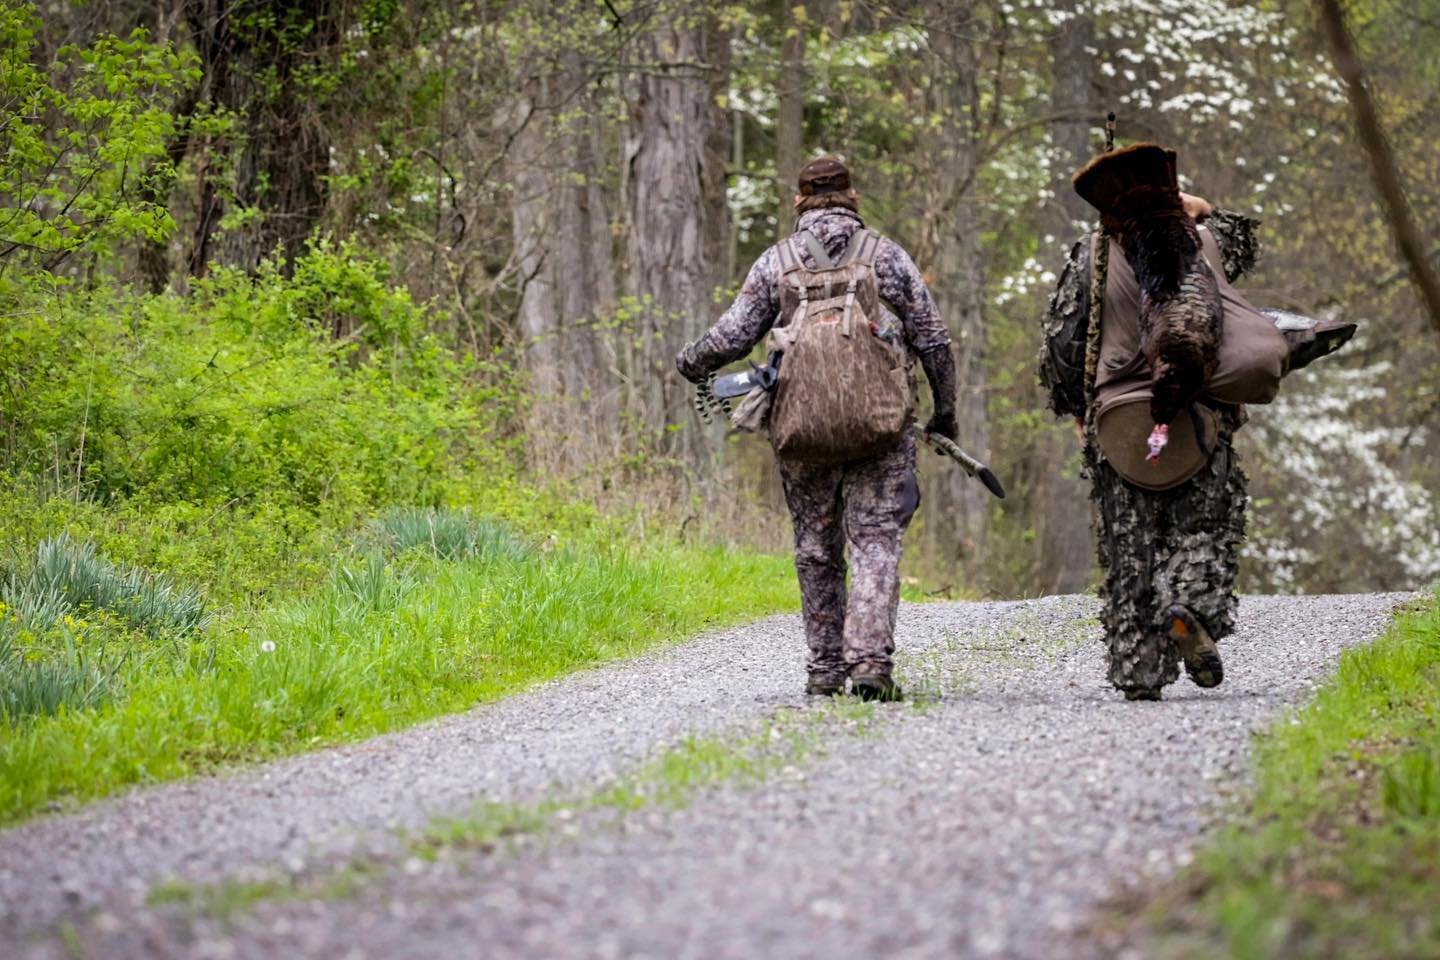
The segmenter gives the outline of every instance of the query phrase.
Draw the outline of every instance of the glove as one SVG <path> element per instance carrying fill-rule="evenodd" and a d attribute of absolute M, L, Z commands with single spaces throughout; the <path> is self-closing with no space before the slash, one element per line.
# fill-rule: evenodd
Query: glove
<path fill-rule="evenodd" d="M 956 396 L 956 372 L 954 359 L 948 343 L 920 353 L 920 360 L 930 386 L 934 404 L 934 413 L 926 427 L 926 432 L 942 436 L 954 441 L 958 433 L 955 410 Z"/>
<path fill-rule="evenodd" d="M 952 441 L 956 440 L 958 433 L 958 426 L 954 410 L 937 410 L 924 428 L 927 433 L 946 437 Z"/>
<path fill-rule="evenodd" d="M 678 372 L 688 381 L 697 385 L 705 383 L 709 378 L 711 371 L 706 369 L 696 362 L 691 347 L 687 346 L 678 353 L 675 359 L 675 365 Z"/>

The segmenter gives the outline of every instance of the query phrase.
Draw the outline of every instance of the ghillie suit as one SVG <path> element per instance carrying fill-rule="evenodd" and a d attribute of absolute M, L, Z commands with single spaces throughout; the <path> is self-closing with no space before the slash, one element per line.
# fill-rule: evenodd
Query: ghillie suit
<path fill-rule="evenodd" d="M 1194 418 L 1197 434 L 1204 434 L 1194 404 L 1217 369 L 1223 316 L 1215 275 L 1203 256 L 1197 225 L 1183 208 L 1176 176 L 1175 153 L 1152 144 L 1140 144 L 1101 155 L 1074 176 L 1075 191 L 1099 211 L 1106 233 L 1117 237 L 1140 287 L 1139 316 L 1140 347 L 1150 370 L 1150 410 L 1154 427 L 1148 439 L 1148 459 L 1154 465 L 1167 445 L 1170 425 L 1182 412 Z"/>
<path fill-rule="evenodd" d="M 1163 490 L 1147 490 L 1125 479 L 1095 443 L 1086 443 L 1085 471 L 1092 484 L 1099 558 L 1104 571 L 1102 622 L 1107 636 L 1109 680 L 1124 692 L 1156 692 L 1179 676 L 1180 651 L 1165 627 L 1167 610 L 1177 604 L 1187 607 L 1216 640 L 1233 633 L 1236 604 L 1234 586 L 1245 523 L 1246 478 L 1232 444 L 1233 433 L 1245 420 L 1240 402 L 1265 402 L 1277 390 L 1288 346 L 1271 323 L 1228 324 L 1222 357 L 1205 386 L 1202 401 L 1214 427 L 1201 468 L 1182 482 Z M 1111 241 L 1095 403 L 1103 412 L 1150 397 L 1155 370 L 1140 327 L 1145 288 L 1121 242 Z M 1085 395 L 1083 370 L 1090 311 L 1089 294 L 1094 237 L 1087 237 L 1074 244 L 1049 307 L 1039 375 L 1057 415 L 1084 418 L 1091 399 Z M 1228 284 L 1254 265 L 1256 221 L 1217 211 L 1195 235 L 1207 266 L 1216 272 L 1215 282 L 1227 311 L 1234 302 L 1237 319 L 1248 306 Z M 1195 311 L 1202 334 L 1209 311 Z M 1185 397 L 1184 380 L 1172 396 Z M 1150 407 L 1157 424 L 1165 413 Z M 1184 275 L 1180 268 L 1171 266 L 1169 276 Z"/>

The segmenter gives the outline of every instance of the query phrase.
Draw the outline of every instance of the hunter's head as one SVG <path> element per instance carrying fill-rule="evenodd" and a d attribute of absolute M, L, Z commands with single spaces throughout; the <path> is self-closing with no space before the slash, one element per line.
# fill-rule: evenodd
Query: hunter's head
<path fill-rule="evenodd" d="M 795 209 L 799 212 L 833 206 L 841 206 L 855 211 L 858 207 L 858 192 L 852 187 L 849 169 L 841 159 L 835 156 L 825 156 L 810 162 L 801 169 L 798 178 L 799 193 L 795 196 Z"/>

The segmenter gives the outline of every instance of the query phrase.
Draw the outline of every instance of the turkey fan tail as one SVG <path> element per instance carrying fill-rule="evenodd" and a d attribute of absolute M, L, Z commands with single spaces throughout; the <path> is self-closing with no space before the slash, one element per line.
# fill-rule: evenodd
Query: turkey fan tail
<path fill-rule="evenodd" d="M 1176 152 L 1151 143 L 1141 143 L 1100 155 L 1075 174 L 1072 182 L 1077 193 L 1108 220 L 1120 221 L 1160 213 L 1183 212 L 1177 183 Z"/>

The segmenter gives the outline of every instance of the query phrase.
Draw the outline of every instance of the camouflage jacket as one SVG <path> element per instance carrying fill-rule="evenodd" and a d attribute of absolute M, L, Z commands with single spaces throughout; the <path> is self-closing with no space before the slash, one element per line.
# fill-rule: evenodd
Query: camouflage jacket
<path fill-rule="evenodd" d="M 1084 368 L 1089 315 L 1091 242 L 1088 234 L 1072 245 L 1044 321 L 1044 336 L 1039 359 L 1039 379 L 1048 396 L 1048 404 L 1057 416 L 1083 416 L 1086 404 L 1084 393 Z M 1255 233 L 1260 221 L 1238 214 L 1217 210 L 1202 223 L 1214 236 L 1220 249 L 1226 278 L 1232 282 L 1252 269 L 1260 253 Z"/>
<path fill-rule="evenodd" d="M 715 325 L 694 343 L 684 348 L 677 358 L 677 366 L 686 377 L 701 376 L 742 358 L 769 332 L 779 314 L 780 267 L 776 247 L 772 246 L 761 255 L 752 267 L 736 299 Z M 882 239 L 874 263 L 880 298 L 899 316 L 908 346 L 917 354 L 950 346 L 950 336 L 926 283 L 908 253 L 889 238 Z M 803 213 L 797 221 L 796 232 L 811 231 L 832 257 L 840 257 L 853 234 L 865 225 L 859 215 L 843 207 L 827 207 Z M 813 269 L 815 264 L 808 251 L 801 254 L 806 266 Z"/>

